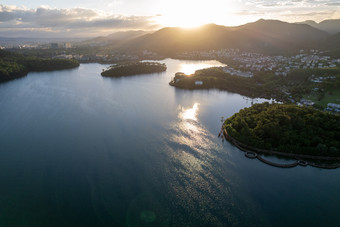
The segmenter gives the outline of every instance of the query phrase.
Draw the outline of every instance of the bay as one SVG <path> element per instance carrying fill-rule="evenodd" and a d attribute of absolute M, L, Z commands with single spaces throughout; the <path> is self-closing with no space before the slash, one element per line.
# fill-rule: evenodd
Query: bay
<path fill-rule="evenodd" d="M 216 90 L 200 90 L 192 91 L 177 89 L 167 84 L 177 71 L 189 74 L 200 68 L 223 65 L 216 61 L 187 61 L 166 59 L 160 62 L 167 63 L 167 72 L 119 78 L 102 78 L 99 73 L 108 65 L 92 64 L 82 64 L 77 69 L 52 72 L 31 73 L 26 77 L 9 82 L 0 85 L 0 226 L 308 226 L 337 226 L 340 220 L 338 213 L 340 206 L 340 170 L 326 170 L 309 167 L 298 167 L 290 169 L 280 169 L 246 158 L 243 152 L 217 137 L 221 126 L 221 117 L 227 118 L 253 102 L 262 102 L 267 100 L 250 100 L 240 95 Z"/>

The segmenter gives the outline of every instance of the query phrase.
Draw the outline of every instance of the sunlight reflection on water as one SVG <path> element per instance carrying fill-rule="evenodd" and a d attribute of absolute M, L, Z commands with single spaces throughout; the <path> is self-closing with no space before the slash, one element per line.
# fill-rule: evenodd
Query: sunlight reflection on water
<path fill-rule="evenodd" d="M 172 154 L 173 158 L 181 163 L 182 169 L 180 170 L 189 173 L 198 172 L 202 171 L 202 166 L 205 166 L 205 170 L 210 168 L 210 162 L 207 160 L 211 160 L 215 159 L 214 155 L 208 151 L 213 151 L 217 149 L 217 145 L 213 142 L 213 135 L 208 131 L 199 123 L 198 118 L 200 108 L 200 104 L 197 102 L 195 102 L 192 107 L 186 108 L 182 106 L 178 106 L 178 118 L 176 122 L 171 129 L 171 135 L 169 138 L 169 143 L 176 147 L 176 148 Z"/>
<path fill-rule="evenodd" d="M 167 173 L 166 179 L 169 184 L 169 189 L 176 198 L 181 198 L 177 205 L 189 210 L 193 216 L 196 216 L 195 207 L 200 207 L 201 212 L 201 219 L 212 220 L 216 218 L 215 214 L 208 212 L 209 208 L 215 206 L 223 200 L 224 205 L 234 203 L 234 195 L 231 191 L 231 177 L 225 174 L 225 166 L 221 169 L 219 164 L 227 160 L 221 160 L 220 152 L 225 150 L 221 149 L 221 144 L 215 142 L 217 136 L 208 131 L 200 121 L 200 103 L 196 102 L 190 107 L 178 105 L 178 109 L 177 119 L 169 125 L 168 134 L 166 141 L 166 147 L 169 162 L 165 168 Z M 222 219 L 227 220 L 227 214 L 218 214 Z M 217 225 L 219 222 L 212 222 Z M 203 194 L 209 196 L 201 196 Z"/>
<path fill-rule="evenodd" d="M 183 119 L 184 120 L 190 119 L 196 121 L 197 121 L 197 116 L 199 109 L 199 103 L 196 102 L 193 106 L 192 108 L 185 109 L 184 107 L 180 107 L 178 108 L 182 111 L 179 114 L 179 118 Z"/>
<path fill-rule="evenodd" d="M 182 72 L 188 75 L 195 73 L 196 70 L 207 68 L 215 66 L 217 67 L 221 66 L 225 66 L 225 64 L 220 63 L 216 64 L 216 61 L 206 61 L 203 63 L 196 63 L 198 62 L 192 63 L 184 63 L 180 64 L 178 72 Z"/>

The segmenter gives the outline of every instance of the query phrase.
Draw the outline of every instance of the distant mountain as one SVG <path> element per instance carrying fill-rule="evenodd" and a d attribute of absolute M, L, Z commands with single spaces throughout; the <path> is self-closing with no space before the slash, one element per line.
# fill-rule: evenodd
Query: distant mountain
<path fill-rule="evenodd" d="M 317 22 L 309 20 L 307 21 L 301 22 L 298 24 L 307 24 L 313 27 L 327 32 L 331 34 L 335 34 L 339 32 L 340 32 L 340 19 L 335 19 L 333 20 L 325 20 L 319 23 L 315 23 Z"/>
<path fill-rule="evenodd" d="M 169 55 L 184 51 L 205 50 L 229 48 L 237 48 L 252 51 L 262 52 L 268 54 L 277 54 L 288 53 L 304 47 L 310 42 L 323 39 L 330 35 L 325 32 L 305 24 L 295 24 L 272 20 L 262 20 L 236 27 L 228 27 L 211 24 L 194 29 L 172 28 L 164 28 L 153 33 L 142 36 L 129 41 L 119 48 L 123 50 L 135 50 L 133 51 L 148 50 L 162 54 Z"/>
<path fill-rule="evenodd" d="M 326 20 L 319 23 L 319 27 L 318 28 L 322 30 L 326 31 L 332 34 L 336 34 L 336 33 L 340 32 L 340 19 L 336 19 L 338 20 Z"/>
<path fill-rule="evenodd" d="M 327 37 L 327 33 L 318 29 L 316 29 L 308 25 L 302 24 L 297 24 L 284 22 L 276 20 L 264 20 L 262 19 L 255 22 L 246 24 L 241 26 L 239 26 L 240 30 L 247 30 L 251 33 L 255 33 L 263 37 L 267 37 L 271 39 L 279 40 L 283 42 L 285 41 L 288 42 L 297 43 L 314 40 L 318 40 Z"/>
<path fill-rule="evenodd" d="M 280 21 L 276 20 L 264 20 L 262 19 L 255 22 L 246 24 L 238 27 L 236 31 L 239 42 L 244 41 L 239 45 L 247 47 L 246 49 L 255 51 L 260 52 L 271 53 L 275 54 L 288 52 L 303 48 L 310 42 L 326 38 L 329 35 L 325 32 L 304 24 L 294 24 Z"/>
<path fill-rule="evenodd" d="M 78 45 L 95 46 L 103 46 L 116 47 L 125 43 L 131 40 L 144 35 L 148 33 L 148 32 L 140 30 L 136 31 L 132 31 L 116 32 L 107 36 L 104 36 L 98 37 L 80 42 Z"/>
<path fill-rule="evenodd" d="M 306 24 L 313 27 L 317 28 L 318 25 L 319 24 L 312 20 L 307 20 L 305 21 L 296 23 L 299 24 Z"/>

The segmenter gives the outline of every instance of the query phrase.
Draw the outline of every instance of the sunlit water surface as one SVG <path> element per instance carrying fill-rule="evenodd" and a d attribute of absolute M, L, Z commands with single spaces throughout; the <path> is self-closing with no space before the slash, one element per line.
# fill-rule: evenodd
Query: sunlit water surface
<path fill-rule="evenodd" d="M 184 61 L 165 59 L 168 69 L 163 73 L 120 78 L 102 78 L 99 73 L 108 65 L 92 64 L 83 64 L 77 69 L 54 72 L 31 73 L 26 77 L 0 85 L 0 226 L 338 226 L 340 222 L 340 170 L 323 170 L 310 167 L 298 167 L 291 169 L 282 169 L 269 166 L 255 160 L 247 159 L 241 151 L 217 137 L 221 124 L 221 117 L 229 117 L 243 108 L 251 105 L 251 101 L 240 95 L 214 90 L 185 91 L 169 86 L 169 82 L 176 72 L 181 71 L 189 74 L 200 68 L 221 64 L 215 61 Z M 253 100 L 260 103 L 266 100 Z"/>

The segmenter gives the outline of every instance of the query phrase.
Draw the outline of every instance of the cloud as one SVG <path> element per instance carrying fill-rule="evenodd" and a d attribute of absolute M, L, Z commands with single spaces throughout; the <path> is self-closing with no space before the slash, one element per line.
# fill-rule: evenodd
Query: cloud
<path fill-rule="evenodd" d="M 329 3 L 326 3 L 326 5 L 331 6 L 340 6 L 340 2 L 333 2 Z"/>
<path fill-rule="evenodd" d="M 246 2 L 246 5 L 255 7 L 260 8 L 296 8 L 300 9 L 307 8 L 314 8 L 332 6 L 336 6 L 340 5 L 338 1 L 336 0 L 330 0 L 332 1 L 326 0 L 283 0 L 279 1 L 273 0 L 251 0 Z"/>
<path fill-rule="evenodd" d="M 259 19 L 262 18 L 283 20 L 289 22 L 295 22 L 307 20 L 311 20 L 320 21 L 328 19 L 335 19 L 339 18 L 340 13 L 340 4 L 338 0 L 275 0 L 250 0 L 244 2 L 243 10 L 239 12 L 239 15 L 248 16 Z"/>
<path fill-rule="evenodd" d="M 153 29 L 158 26 L 153 24 L 152 25 L 152 21 L 153 17 L 139 16 L 128 16 L 130 17 L 122 16 L 111 16 L 113 17 L 99 18 L 94 20 L 84 21 L 79 20 L 69 23 L 67 27 L 72 28 L 86 27 L 89 28 L 95 27 L 96 28 L 102 28 L 123 29 Z"/>
<path fill-rule="evenodd" d="M 261 16 L 265 14 L 262 12 L 247 10 L 240 10 L 242 11 L 238 11 L 233 13 L 234 15 L 243 16 Z"/>
<path fill-rule="evenodd" d="M 10 6 L 0 5 L 0 32 L 5 36 L 4 32 L 13 34 L 13 32 L 20 33 L 20 28 L 23 32 L 23 34 L 27 34 L 27 30 L 35 31 L 43 31 L 53 33 L 60 33 L 61 36 L 64 31 L 71 36 L 73 30 L 75 34 L 77 34 L 86 32 L 89 36 L 94 35 L 98 35 L 101 31 L 106 33 L 113 32 L 116 30 L 130 30 L 137 29 L 152 30 L 159 27 L 154 21 L 154 17 L 150 16 L 134 16 L 112 15 L 108 15 L 96 10 L 79 8 L 63 9 L 56 9 L 44 7 L 40 7 L 36 9 L 19 8 L 14 6 Z"/>

